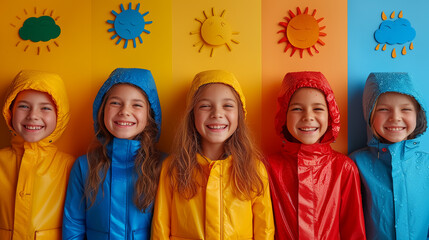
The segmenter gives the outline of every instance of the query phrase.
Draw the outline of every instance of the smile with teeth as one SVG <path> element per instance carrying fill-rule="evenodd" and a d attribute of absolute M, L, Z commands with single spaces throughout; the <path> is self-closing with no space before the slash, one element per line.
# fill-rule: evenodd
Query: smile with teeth
<path fill-rule="evenodd" d="M 43 128 L 43 126 L 37 125 L 24 125 L 25 128 L 29 130 L 39 130 Z"/>
<path fill-rule="evenodd" d="M 118 125 L 123 126 L 131 126 L 135 124 L 136 123 L 131 122 L 127 122 L 118 121 L 114 122 Z"/>
<path fill-rule="evenodd" d="M 387 127 L 385 128 L 389 131 L 400 131 L 405 129 L 405 127 Z"/>
<path fill-rule="evenodd" d="M 304 128 L 299 128 L 300 131 L 310 132 L 315 131 L 319 128 L 315 127 L 302 127 Z"/>
<path fill-rule="evenodd" d="M 208 128 L 211 129 L 217 130 L 218 129 L 224 129 L 228 126 L 226 125 L 207 125 Z"/>

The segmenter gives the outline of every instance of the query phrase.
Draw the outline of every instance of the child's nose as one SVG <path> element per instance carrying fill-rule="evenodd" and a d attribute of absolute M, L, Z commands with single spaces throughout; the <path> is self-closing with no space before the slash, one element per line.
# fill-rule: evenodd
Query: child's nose
<path fill-rule="evenodd" d="M 390 120 L 393 121 L 399 121 L 401 119 L 401 115 L 399 111 L 392 111 L 391 115 L 390 116 Z"/>
<path fill-rule="evenodd" d="M 313 121 L 314 119 L 314 115 L 312 111 L 308 110 L 309 111 L 304 111 L 303 118 L 302 117 L 303 121 Z"/>
<path fill-rule="evenodd" d="M 223 116 L 222 111 L 222 109 L 215 107 L 214 107 L 212 111 L 211 116 L 213 118 L 221 118 Z"/>
<path fill-rule="evenodd" d="M 130 111 L 128 107 L 126 106 L 124 106 L 120 109 L 119 114 L 120 115 L 128 116 L 130 115 Z"/>
<path fill-rule="evenodd" d="M 37 110 L 33 109 L 31 109 L 28 114 L 27 117 L 27 119 L 37 119 L 39 118 L 39 114 Z"/>

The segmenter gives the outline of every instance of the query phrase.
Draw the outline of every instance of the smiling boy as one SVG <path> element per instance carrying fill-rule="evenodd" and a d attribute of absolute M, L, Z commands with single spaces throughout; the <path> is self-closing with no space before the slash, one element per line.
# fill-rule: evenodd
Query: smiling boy
<path fill-rule="evenodd" d="M 286 75 L 282 83 L 278 99 L 278 109 L 275 121 L 276 131 L 282 139 L 282 147 L 278 153 L 268 158 L 270 179 L 270 184 L 276 227 L 276 239 L 365 239 L 365 233 L 360 191 L 359 173 L 356 166 L 347 156 L 333 150 L 330 145 L 335 140 L 339 133 L 340 119 L 339 110 L 332 90 L 326 78 L 319 72 L 293 72 Z"/>

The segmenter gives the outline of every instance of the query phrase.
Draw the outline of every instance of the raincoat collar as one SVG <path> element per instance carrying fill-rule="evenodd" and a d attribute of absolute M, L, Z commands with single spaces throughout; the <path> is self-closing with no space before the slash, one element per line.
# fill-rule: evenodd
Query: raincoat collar
<path fill-rule="evenodd" d="M 152 110 L 154 113 L 154 118 L 158 128 L 158 134 L 156 138 L 158 142 L 161 131 L 161 120 L 162 120 L 160 103 L 156 86 L 154 79 L 150 71 L 145 69 L 131 68 L 117 68 L 111 73 L 109 77 L 104 83 L 100 89 L 94 101 L 93 106 L 93 111 L 94 129 L 96 133 L 98 131 L 99 127 L 97 119 L 97 115 L 102 103 L 103 99 L 105 95 L 115 84 L 122 83 L 128 83 L 133 85 L 139 88 L 145 92 L 148 98 L 148 101 Z"/>
<path fill-rule="evenodd" d="M 331 156 L 332 151 L 333 151 L 329 143 L 317 143 L 309 145 L 303 144 L 286 141 L 282 144 L 281 153 L 285 158 L 289 160 L 290 156 L 294 156 L 294 159 L 298 159 L 299 165 L 310 166 L 324 165 L 326 161 L 330 161 L 330 158 L 326 156 Z"/>
<path fill-rule="evenodd" d="M 419 137 L 395 143 L 381 143 L 375 136 L 369 141 L 368 146 L 372 148 L 375 151 L 371 151 L 378 157 L 375 158 L 385 160 L 389 162 L 397 160 L 405 161 L 412 158 L 417 150 L 419 149 L 421 138 Z"/>
<path fill-rule="evenodd" d="M 204 71 L 197 74 L 194 78 L 191 85 L 187 98 L 187 105 L 191 104 L 193 98 L 195 94 L 201 86 L 212 83 L 220 83 L 225 84 L 233 88 L 238 95 L 241 101 L 245 115 L 245 117 L 247 112 L 246 109 L 246 104 L 244 95 L 240 85 L 234 74 L 223 70 L 207 70 L 209 71 Z"/>
<path fill-rule="evenodd" d="M 328 105 L 329 117 L 328 127 L 326 132 L 320 142 L 323 143 L 332 143 L 338 135 L 340 128 L 340 115 L 338 106 L 335 100 L 334 94 L 327 80 L 321 72 L 292 72 L 286 74 L 283 80 L 277 100 L 277 112 L 275 120 L 276 133 L 281 137 L 284 142 L 289 142 L 283 135 L 283 130 L 286 125 L 286 116 L 290 100 L 293 94 L 300 88 L 304 87 L 317 89 L 323 92 L 325 96 Z"/>
<path fill-rule="evenodd" d="M 203 166 L 208 165 L 212 165 L 218 163 L 230 163 L 232 160 L 232 155 L 230 155 L 226 158 L 221 160 L 212 160 L 208 158 L 201 154 L 197 153 L 197 162 L 201 165 Z"/>
<path fill-rule="evenodd" d="M 10 108 L 13 102 L 19 93 L 20 92 L 26 90 L 33 90 L 48 93 L 52 98 L 57 110 L 57 124 L 55 129 L 50 135 L 36 143 L 28 144 L 32 148 L 39 146 L 44 147 L 52 145 L 63 133 L 67 125 L 70 118 L 69 104 L 64 83 L 59 75 L 51 73 L 33 70 L 24 70 L 17 74 L 17 75 L 10 85 L 6 93 L 6 99 L 3 108 L 3 115 L 7 125 L 12 135 L 12 145 L 16 147 L 22 146 L 24 142 L 23 138 L 18 135 L 13 128 L 11 121 L 12 119 L 12 111 Z"/>
<path fill-rule="evenodd" d="M 394 72 L 379 72 L 375 73 L 370 73 L 368 77 L 364 88 L 363 97 L 363 109 L 364 117 L 367 123 L 367 129 L 368 143 L 373 142 L 375 137 L 370 125 L 370 120 L 371 114 L 376 104 L 377 100 L 381 94 L 388 92 L 395 92 L 403 94 L 408 95 L 414 98 L 420 106 L 422 110 L 426 113 L 426 107 L 424 103 L 423 99 L 418 91 L 414 88 L 413 83 L 408 73 Z M 426 116 L 427 119 L 427 113 Z"/>
<path fill-rule="evenodd" d="M 112 159 L 112 164 L 118 163 L 118 164 L 130 162 L 134 162 L 135 158 L 138 153 L 138 152 L 141 147 L 141 143 L 137 140 L 121 139 L 114 137 L 112 141 L 107 145 L 107 153 L 109 158 Z"/>

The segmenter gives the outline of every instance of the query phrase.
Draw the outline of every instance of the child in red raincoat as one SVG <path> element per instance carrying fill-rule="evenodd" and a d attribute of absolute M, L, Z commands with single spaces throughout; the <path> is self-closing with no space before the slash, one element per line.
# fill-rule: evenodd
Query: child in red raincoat
<path fill-rule="evenodd" d="M 324 76 L 319 72 L 295 72 L 286 74 L 282 84 L 278 99 L 278 108 L 275 120 L 276 133 L 281 136 L 283 143 L 280 152 L 268 158 L 272 197 L 276 228 L 276 239 L 365 239 L 364 221 L 361 200 L 359 174 L 356 166 L 353 161 L 346 156 L 333 150 L 330 145 L 336 138 L 339 132 L 340 124 L 340 113 L 332 89 Z"/>

